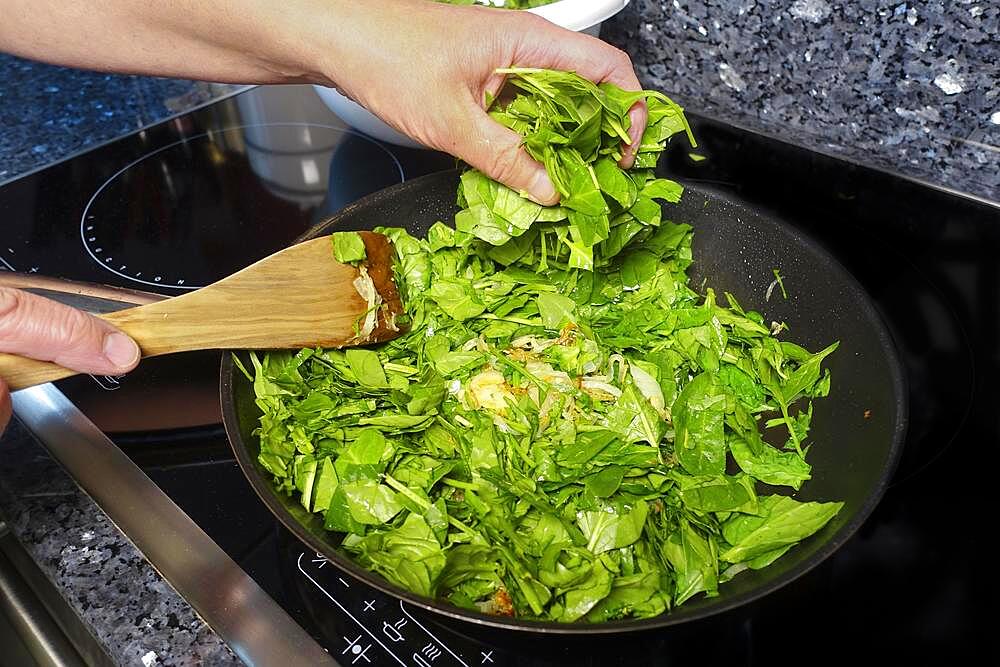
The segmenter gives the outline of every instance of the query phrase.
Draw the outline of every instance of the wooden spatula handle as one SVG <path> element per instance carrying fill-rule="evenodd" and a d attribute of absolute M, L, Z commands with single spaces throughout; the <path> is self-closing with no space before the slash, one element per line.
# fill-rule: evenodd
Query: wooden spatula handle
<path fill-rule="evenodd" d="M 110 313 L 99 315 L 133 338 L 141 349 L 143 358 L 174 352 L 225 346 L 229 339 L 224 330 L 212 324 L 213 307 L 217 314 L 221 304 L 216 300 L 211 300 L 198 309 L 199 299 L 197 293 L 185 296 Z M 12 391 L 65 378 L 78 373 L 54 363 L 0 353 L 0 378 L 4 379 Z M 184 298 L 195 302 L 195 308 L 177 308 L 177 301 Z M 200 328 L 208 329 L 203 333 Z"/>
<path fill-rule="evenodd" d="M 74 305 L 73 299 L 79 297 L 98 300 L 98 302 L 116 302 L 121 304 L 120 309 L 160 301 L 166 298 L 162 295 L 117 287 L 73 281 L 43 276 L 5 272 L 0 272 L 0 285 L 27 290 Z M 0 378 L 4 378 L 13 389 L 20 389 L 61 379 L 76 373 L 56 364 L 0 353 Z"/>
<path fill-rule="evenodd" d="M 0 354 L 0 376 L 12 391 L 65 378 L 78 373 L 56 364 L 7 354 Z"/>
<path fill-rule="evenodd" d="M 391 259 L 393 251 L 388 239 L 379 233 L 360 232 L 368 258 L 363 269 L 335 261 L 329 237 L 321 237 L 289 247 L 211 285 L 177 297 L 101 315 L 136 341 L 144 358 L 163 354 L 208 349 L 296 349 L 304 347 L 339 347 L 373 343 L 393 338 L 401 332 L 394 319 L 403 310 L 393 279 Z M 74 373 L 53 364 L 0 354 L 0 374 L 13 390 L 66 377 Z M 367 328 L 361 333 L 362 322 L 367 317 Z"/>
<path fill-rule="evenodd" d="M 213 324 L 212 314 L 218 320 L 218 310 L 222 305 L 215 298 L 201 305 L 197 293 L 175 299 L 131 308 L 98 316 L 107 320 L 134 339 L 141 349 L 143 358 L 173 352 L 226 346 L 231 337 L 224 330 Z M 0 376 L 12 391 L 65 378 L 78 373 L 54 363 L 6 354 L 0 354 Z M 183 298 L 194 302 L 195 308 L 178 309 L 176 301 Z"/>
<path fill-rule="evenodd" d="M 57 364 L 13 355 L 0 353 L 0 376 L 12 391 L 62 379 L 79 373 Z M 141 337 L 144 333 L 141 327 L 125 322 L 124 326 L 120 320 L 129 319 L 121 314 L 136 311 L 142 312 L 140 307 L 132 307 L 124 310 L 99 316 L 112 322 L 135 339 L 139 344 L 143 352 L 142 357 L 151 356 L 157 352 L 152 353 L 143 346 Z"/>

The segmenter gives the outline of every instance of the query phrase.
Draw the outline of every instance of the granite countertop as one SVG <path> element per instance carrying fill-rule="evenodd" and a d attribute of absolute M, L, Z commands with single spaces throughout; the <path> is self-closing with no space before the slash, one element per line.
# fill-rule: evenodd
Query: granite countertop
<path fill-rule="evenodd" d="M 0 441 L 0 517 L 88 630 L 100 646 L 117 665 L 159 666 L 204 665 L 234 666 L 242 663 L 139 551 L 15 417 Z"/>
<path fill-rule="evenodd" d="M 824 153 L 1000 203 L 1000 4 L 986 0 L 865 3 L 818 0 L 632 0 L 628 8 L 604 26 L 603 37 L 630 52 L 644 85 L 665 91 L 691 110 Z"/>

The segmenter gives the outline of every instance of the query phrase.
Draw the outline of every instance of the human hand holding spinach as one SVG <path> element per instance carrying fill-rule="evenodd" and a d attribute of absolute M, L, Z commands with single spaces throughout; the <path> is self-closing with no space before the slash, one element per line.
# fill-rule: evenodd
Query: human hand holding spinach
<path fill-rule="evenodd" d="M 342 29 L 331 44 L 329 68 L 324 69 L 334 85 L 399 130 L 430 147 L 449 152 L 480 171 L 543 204 L 554 204 L 559 196 L 542 165 L 521 148 L 522 136 L 490 119 L 485 110 L 487 100 L 496 96 L 506 77 L 495 70 L 512 66 L 570 70 L 595 83 L 606 82 L 632 92 L 641 89 L 627 54 L 589 35 L 568 31 L 526 12 L 495 11 L 484 7 L 451 7 L 423 1 L 390 0 L 373 7 L 363 2 L 338 14 L 359 30 Z M 632 104 L 621 165 L 627 167 L 631 165 L 646 123 L 646 105 L 641 99 Z M 385 45 L 375 53 L 370 44 Z M 466 36 L 457 40 L 450 35 Z"/>

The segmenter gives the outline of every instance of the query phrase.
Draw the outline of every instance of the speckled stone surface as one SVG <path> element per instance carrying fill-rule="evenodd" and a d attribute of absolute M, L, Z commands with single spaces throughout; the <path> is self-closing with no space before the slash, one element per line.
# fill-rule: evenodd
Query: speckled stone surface
<path fill-rule="evenodd" d="M 602 37 L 630 52 L 644 85 L 664 90 L 688 109 L 832 155 L 1000 202 L 1000 4 L 994 0 L 956 0 L 925 2 L 835 2 L 831 0 L 632 0 L 628 8 L 603 26 Z"/>
<path fill-rule="evenodd" d="M 166 581 L 161 578 L 146 559 L 41 446 L 15 419 L 0 440 L 0 516 L 111 658 L 119 665 L 154 667 L 207 665 L 222 666 L 243 664 Z"/>
<path fill-rule="evenodd" d="M 0 184 L 74 154 L 131 133 L 172 116 L 245 88 L 238 86 L 133 76 L 120 76 L 62 68 L 0 54 Z"/>

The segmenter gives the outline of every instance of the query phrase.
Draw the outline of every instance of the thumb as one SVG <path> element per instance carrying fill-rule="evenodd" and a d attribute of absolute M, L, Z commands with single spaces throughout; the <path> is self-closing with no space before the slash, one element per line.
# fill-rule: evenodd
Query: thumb
<path fill-rule="evenodd" d="M 0 287 L 0 351 L 44 361 L 50 361 L 79 372 L 108 375 L 120 374 L 132 369 L 138 363 L 140 356 L 139 348 L 133 340 L 104 320 L 45 298 L 15 289 Z"/>
<path fill-rule="evenodd" d="M 468 115 L 473 119 L 466 131 L 456 136 L 457 144 L 451 152 L 489 177 L 525 195 L 541 205 L 555 205 L 560 197 L 543 165 L 531 158 L 521 146 L 523 138 L 513 131 L 496 122 L 478 106 Z"/>

